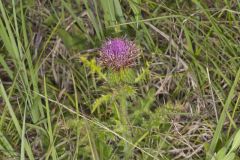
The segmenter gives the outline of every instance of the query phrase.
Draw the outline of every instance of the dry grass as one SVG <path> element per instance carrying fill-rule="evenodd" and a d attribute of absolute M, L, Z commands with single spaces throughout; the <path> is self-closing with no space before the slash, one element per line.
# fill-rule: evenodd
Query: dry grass
<path fill-rule="evenodd" d="M 239 111 L 239 41 L 239 9 L 240 3 L 236 1 L 185 1 L 179 0 L 173 1 L 141 0 L 121 1 L 102 0 L 54 1 L 14 1 L 10 2 L 1 0 L 2 4 L 0 18 L 0 120 L 0 159 L 123 159 L 170 159 L 210 159 L 215 160 L 231 158 L 239 159 L 238 145 Z M 142 51 L 134 70 L 135 74 L 134 84 L 123 86 L 111 85 L 108 72 L 97 64 L 98 50 L 102 42 L 110 37 L 125 37 L 136 42 Z M 120 116 L 120 107 L 123 107 L 121 97 L 126 97 L 126 106 L 128 114 L 124 117 Z"/>

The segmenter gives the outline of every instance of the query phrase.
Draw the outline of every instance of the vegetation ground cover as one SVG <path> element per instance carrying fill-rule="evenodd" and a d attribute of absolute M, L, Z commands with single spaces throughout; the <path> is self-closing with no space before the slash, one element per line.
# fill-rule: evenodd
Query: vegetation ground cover
<path fill-rule="evenodd" d="M 240 2 L 236 0 L 61 0 L 57 1 L 41 0 L 0 0 L 0 159 L 49 159 L 58 160 L 89 159 L 99 160 L 110 159 L 193 159 L 230 160 L 240 159 L 239 149 L 240 141 L 239 121 L 240 80 Z M 140 49 L 136 64 L 131 70 L 121 73 L 115 74 L 100 65 L 98 60 L 100 47 L 106 40 L 117 37 L 125 38 L 134 42 Z M 132 75 L 129 80 L 127 75 Z"/>

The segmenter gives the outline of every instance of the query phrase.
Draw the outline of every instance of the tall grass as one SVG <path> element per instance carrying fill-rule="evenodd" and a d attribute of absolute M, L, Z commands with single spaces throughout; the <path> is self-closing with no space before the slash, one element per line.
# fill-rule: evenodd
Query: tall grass
<path fill-rule="evenodd" d="M 214 1 L 203 0 L 185 1 L 123 0 L 86 0 L 36 1 L 32 0 L 24 1 L 10 1 L 0 0 L 0 134 L 0 159 L 6 159 L 11 157 L 17 159 L 91 159 L 147 159 L 210 159 L 215 160 L 239 159 L 239 80 L 240 76 L 239 55 L 240 50 L 239 43 L 239 11 L 240 3 L 234 0 Z M 123 85 L 120 88 L 110 82 L 118 82 L 119 75 L 112 75 L 98 64 L 98 50 L 102 42 L 112 37 L 125 37 L 136 42 L 141 49 L 141 54 L 134 69 L 131 85 Z"/>

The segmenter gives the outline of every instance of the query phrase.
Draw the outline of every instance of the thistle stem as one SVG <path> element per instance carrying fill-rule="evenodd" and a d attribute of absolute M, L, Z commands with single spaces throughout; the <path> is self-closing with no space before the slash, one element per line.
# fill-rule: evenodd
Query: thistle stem
<path fill-rule="evenodd" d="M 128 160 L 131 155 L 130 152 L 131 154 L 131 149 L 128 142 L 129 142 L 131 138 L 131 134 L 129 125 L 128 120 L 127 103 L 127 101 L 125 97 L 121 97 L 120 102 L 119 113 L 120 111 L 120 120 L 122 124 L 123 130 L 124 128 L 123 137 L 128 141 L 125 141 L 124 150 L 124 159 Z"/>

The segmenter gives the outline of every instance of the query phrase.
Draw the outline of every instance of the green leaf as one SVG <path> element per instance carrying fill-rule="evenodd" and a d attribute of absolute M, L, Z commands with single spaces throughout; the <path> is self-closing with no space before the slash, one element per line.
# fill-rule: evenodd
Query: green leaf
<path fill-rule="evenodd" d="M 232 146 L 229 152 L 232 152 L 236 150 L 240 145 L 240 129 L 236 134 L 233 140 Z"/>
<path fill-rule="evenodd" d="M 117 70 L 118 71 L 113 70 L 109 70 L 108 74 L 107 75 L 107 79 L 110 85 L 114 86 L 117 85 L 127 84 L 131 84 L 135 83 L 135 80 L 136 74 L 133 69 L 129 68 L 123 68 L 125 69 Z"/>
<path fill-rule="evenodd" d="M 5 60 L 4 59 L 4 58 L 1 54 L 0 57 L 0 63 L 3 67 L 4 69 L 7 73 L 10 78 L 13 79 L 13 72 L 8 66 Z"/>
<path fill-rule="evenodd" d="M 77 29 L 73 27 L 74 29 L 74 33 L 70 33 L 67 31 L 63 29 L 58 29 L 58 34 L 61 38 L 63 42 L 68 49 L 75 50 L 81 50 L 86 49 L 86 42 L 87 42 L 86 38 L 84 38 L 83 34 L 80 34 L 80 31 Z"/>
<path fill-rule="evenodd" d="M 5 102 L 8 109 L 9 113 L 16 128 L 20 137 L 22 134 L 22 130 L 20 125 L 19 120 L 18 120 L 13 108 L 6 93 L 6 91 L 0 79 L 0 94 Z M 30 160 L 34 160 L 35 159 L 31 148 L 30 145 L 25 137 L 23 137 L 25 138 L 21 140 L 26 142 L 24 144 L 25 151 L 26 151 L 28 156 Z"/>
<path fill-rule="evenodd" d="M 142 68 L 142 70 L 135 79 L 135 83 L 136 83 L 146 80 L 146 78 L 150 75 L 150 71 L 148 67 L 146 68 Z"/>
<path fill-rule="evenodd" d="M 230 105 L 235 94 L 234 94 L 239 81 L 240 75 L 240 68 L 239 68 L 236 74 L 235 79 L 232 85 L 227 97 L 224 105 L 223 110 L 219 119 L 214 135 L 208 152 L 210 152 L 206 155 L 210 155 L 215 152 L 214 151 L 216 147 L 218 141 L 221 134 L 221 131 L 226 118 L 226 112 L 227 112 Z"/>
<path fill-rule="evenodd" d="M 17 155 L 9 141 L 7 139 L 2 132 L 1 130 L 0 133 L 0 150 L 7 156 L 17 156 Z"/>
<path fill-rule="evenodd" d="M 58 21 L 55 15 L 49 15 L 44 21 L 44 25 L 45 23 L 48 27 L 49 26 L 57 24 Z"/>
<path fill-rule="evenodd" d="M 235 156 L 235 153 L 229 153 L 231 154 L 227 154 L 222 160 L 234 160 Z M 221 160 L 220 158 L 219 160 Z"/>
<path fill-rule="evenodd" d="M 88 61 L 86 57 L 80 57 L 81 62 L 86 66 L 89 67 L 92 73 L 97 73 L 99 76 L 101 78 L 105 80 L 106 80 L 106 78 L 105 74 L 103 74 L 102 70 L 101 72 L 101 67 L 97 65 L 96 61 L 97 60 L 93 59 L 89 61 L 89 59 Z"/>
<path fill-rule="evenodd" d="M 227 150 L 227 149 L 228 148 L 224 147 L 222 148 L 217 152 L 216 159 L 219 160 L 224 157 L 225 157 Z"/>
<path fill-rule="evenodd" d="M 108 95 L 103 95 L 95 101 L 92 107 L 92 112 L 91 110 L 92 113 L 96 111 L 95 110 L 99 107 L 104 103 L 106 103 L 110 101 L 112 96 L 111 94 L 106 94 Z"/>

